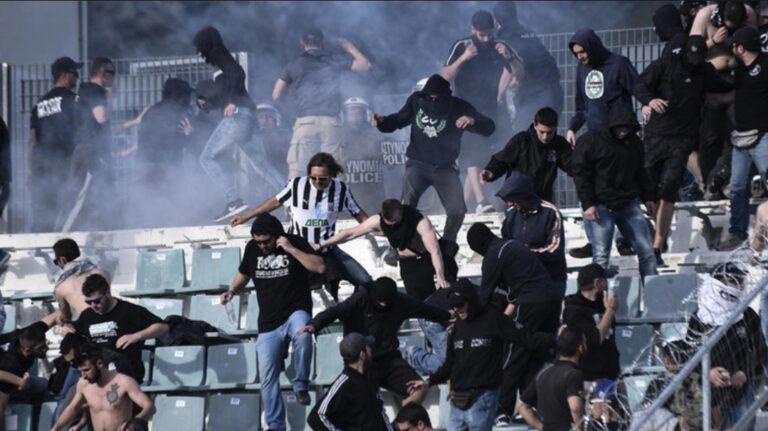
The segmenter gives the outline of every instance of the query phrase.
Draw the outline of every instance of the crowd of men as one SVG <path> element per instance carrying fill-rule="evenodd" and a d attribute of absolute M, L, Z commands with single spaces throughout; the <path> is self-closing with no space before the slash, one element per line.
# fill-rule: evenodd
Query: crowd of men
<path fill-rule="evenodd" d="M 274 84 L 273 101 L 292 98 L 297 113 L 291 137 L 284 132 L 276 103 L 254 103 L 246 88 L 245 73 L 214 27 L 205 27 L 194 36 L 193 45 L 215 75 L 193 87 L 176 77 L 166 80 L 161 100 L 137 117 L 141 179 L 148 187 L 168 187 L 155 198 L 172 200 L 178 164 L 168 163 L 194 153 L 209 182 L 219 188 L 224 210 L 215 219 L 235 226 L 253 220 L 243 258 L 220 302 L 226 304 L 252 281 L 259 307 L 257 349 L 261 396 L 268 430 L 286 430 L 286 413 L 278 378 L 290 343 L 295 374 L 291 383 L 298 402 L 309 406 L 314 335 L 337 320 L 343 324 L 345 337 L 338 345 L 345 369 L 312 408 L 308 424 L 315 429 L 431 429 L 429 417 L 421 406 L 429 387 L 450 381 L 449 429 L 487 429 L 512 423 L 516 413 L 536 430 L 568 430 L 581 423 L 588 400 L 596 417 L 618 420 L 616 388 L 620 370 L 614 330 L 618 301 L 608 287 L 613 237 L 621 254 L 637 254 L 641 278 L 657 273 L 686 174 L 690 172 L 702 196 L 730 198 L 730 235 L 718 248 L 731 251 L 747 240 L 752 169 L 764 180 L 768 167 L 768 19 L 760 15 L 760 2 L 731 0 L 708 5 L 698 0 L 660 7 L 652 18 L 665 48 L 660 57 L 639 73 L 628 58 L 607 49 L 593 29 L 578 30 L 568 45 L 577 62 L 575 108 L 564 137 L 557 134 L 564 98 L 555 61 L 536 38 L 527 36 L 512 2 L 499 2 L 492 11 L 476 11 L 468 22 L 471 35 L 453 43 L 443 69 L 423 81 L 394 113 L 383 115 L 358 96 L 342 103 L 339 77 L 342 72 L 366 73 L 376 66 L 347 39 L 334 40 L 345 54 L 332 54 L 322 30 L 311 29 L 301 35 L 302 54 L 287 64 Z M 145 372 L 140 353 L 144 341 L 167 333 L 168 325 L 145 309 L 112 296 L 108 274 L 80 253 L 77 243 L 65 238 L 54 245 L 55 264 L 62 269 L 53 289 L 61 310 L 28 327 L 3 335 L 8 349 L 0 355 L 0 404 L 5 405 L 13 391 L 41 391 L 27 373 L 34 359 L 46 354 L 45 331 L 56 324 L 67 328 L 52 390 L 59 401 L 51 429 L 91 426 L 93 430 L 140 429 L 155 407 L 139 387 Z M 103 204 L 112 198 L 110 99 L 117 69 L 108 58 L 95 58 L 87 80 L 74 94 L 82 65 L 64 56 L 52 64 L 54 88 L 33 107 L 29 165 L 34 231 L 109 227 L 117 206 Z M 722 345 L 712 356 L 716 424 L 724 429 L 733 425 L 753 398 L 767 354 L 759 317 L 749 309 L 732 335 L 751 347 L 736 358 Z M 567 273 L 563 220 L 552 200 L 558 170 L 574 178 L 589 243 L 568 253 L 594 261 L 578 272 L 578 292 L 565 297 Z M 737 264 L 718 266 L 700 287 L 714 293 L 703 296 L 689 326 L 698 335 L 718 327 L 741 294 L 747 272 Z M 501 178 L 503 183 L 497 193 L 506 210 L 499 234 L 479 222 L 467 230 L 467 244 L 482 260 L 480 284 L 458 277 L 456 241 L 471 197 L 480 213 L 494 209 L 482 186 Z M 404 292 L 388 277 L 375 279 L 338 244 L 369 235 L 385 236 L 400 269 Z M 238 148 L 251 155 L 269 197 L 250 210 L 235 186 L 234 154 Z M 430 347 L 411 346 L 401 354 L 397 331 L 407 319 L 417 319 Z M 441 235 L 418 204 L 431 186 L 448 215 Z M 384 411 L 380 387 L 400 396 L 403 405 L 393 423 Z M 335 303 L 313 317 L 312 290 L 325 287 Z M 692 424 L 691 407 L 681 403 L 665 406 L 677 424 Z M 337 232 L 335 223 L 346 211 L 359 224 Z M 392 190 L 384 179 L 394 172 L 402 179 L 402 190 Z M 342 279 L 356 288 L 344 301 L 338 294 Z M 272 212 L 288 207 L 289 231 Z M 758 234 L 765 230 L 766 208 L 758 216 Z M 409 127 L 406 147 L 395 145 Z M 756 253 L 764 247 L 760 238 L 751 243 Z M 396 135 L 391 141 L 378 140 L 379 133 Z M 196 112 L 188 110 L 194 93 Z M 517 115 L 509 118 L 508 100 Z"/>

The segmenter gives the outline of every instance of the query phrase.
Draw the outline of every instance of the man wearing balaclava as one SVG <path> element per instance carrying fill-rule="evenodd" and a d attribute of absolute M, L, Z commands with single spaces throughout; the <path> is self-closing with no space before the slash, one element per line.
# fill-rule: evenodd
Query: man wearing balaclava
<path fill-rule="evenodd" d="M 441 76 L 436 74 L 429 78 L 423 90 L 412 93 L 400 111 L 386 116 L 373 114 L 372 122 L 382 133 L 390 133 L 410 125 L 410 142 L 406 155 L 408 159 L 403 184 L 402 202 L 406 205 L 417 207 L 421 195 L 431 186 L 435 188 L 445 209 L 447 217 L 443 237 L 451 241 L 455 241 L 465 215 L 466 210 L 457 162 L 459 156 L 462 136 L 465 131 L 489 137 L 495 131 L 495 123 L 489 118 L 481 114 L 468 102 L 452 95 L 450 83 Z"/>
<path fill-rule="evenodd" d="M 591 131 L 579 138 L 573 156 L 574 179 L 578 196 L 584 211 L 584 222 L 593 228 L 593 261 L 608 270 L 611 244 L 615 226 L 629 240 L 638 257 L 641 277 L 658 273 L 649 231 L 640 204 L 644 203 L 649 217 L 655 216 L 655 185 L 648 179 L 645 167 L 642 142 L 636 133 L 640 129 L 634 112 L 618 102 L 612 106 L 605 126 L 595 131 Z"/>
<path fill-rule="evenodd" d="M 414 318 L 424 319 L 446 325 L 451 316 L 447 311 L 437 308 L 398 292 L 395 281 L 387 277 L 382 277 L 362 287 L 344 301 L 320 313 L 299 330 L 299 334 L 316 333 L 338 319 L 344 324 L 344 334 L 355 332 L 374 337 L 375 341 L 372 346 L 372 361 L 368 369 L 368 377 L 378 386 L 393 392 L 404 398 L 402 405 L 412 402 L 421 402 L 426 394 L 426 388 L 422 391 L 409 392 L 407 382 L 422 379 L 403 358 L 399 348 L 398 332 L 404 321 Z"/>
<path fill-rule="evenodd" d="M 658 36 L 660 41 L 665 42 L 661 57 L 666 57 L 676 51 L 680 50 L 684 45 L 688 35 L 683 26 L 682 17 L 678 9 L 671 4 L 665 4 L 658 8 L 654 13 L 652 17 L 655 32 Z"/>
<path fill-rule="evenodd" d="M 661 254 L 666 250 L 666 243 L 674 210 L 674 203 L 679 200 L 679 193 L 689 156 L 696 146 L 700 122 L 701 106 L 707 91 L 720 92 L 731 90 L 731 86 L 728 82 L 721 80 L 712 65 L 706 62 L 706 42 L 701 36 L 689 36 L 685 42 L 682 50 L 663 56 L 649 65 L 640 76 L 634 90 L 634 97 L 644 105 L 643 112 L 648 121 L 644 131 L 645 163 L 650 181 L 656 186 L 656 194 L 659 199 L 654 242 L 654 252 L 658 266 L 664 264 Z"/>
<path fill-rule="evenodd" d="M 489 11 L 481 10 L 473 14 L 471 21 L 471 36 L 461 39 L 454 44 L 440 74 L 446 79 L 454 82 L 457 96 L 467 101 L 480 112 L 500 125 L 498 109 L 508 83 L 514 78 L 522 79 L 523 63 L 514 50 L 504 41 L 495 38 L 495 19 Z M 464 187 L 470 189 L 476 200 L 478 213 L 492 211 L 493 207 L 485 198 L 479 178 L 479 168 L 487 159 L 498 138 L 498 133 L 489 138 L 477 135 L 464 135 L 459 160 L 461 167 L 466 167 L 467 173 Z"/>

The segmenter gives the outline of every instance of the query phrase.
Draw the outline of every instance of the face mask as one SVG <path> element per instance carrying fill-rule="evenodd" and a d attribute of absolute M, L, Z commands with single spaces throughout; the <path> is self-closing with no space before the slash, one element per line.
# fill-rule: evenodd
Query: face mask
<path fill-rule="evenodd" d="M 387 312 L 391 310 L 393 304 L 390 302 L 378 302 L 374 301 L 373 303 L 372 301 L 372 308 L 377 311 L 382 312 Z"/>

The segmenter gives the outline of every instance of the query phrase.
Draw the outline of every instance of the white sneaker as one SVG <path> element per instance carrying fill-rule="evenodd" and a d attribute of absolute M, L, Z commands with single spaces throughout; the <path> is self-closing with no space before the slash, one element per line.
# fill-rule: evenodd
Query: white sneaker
<path fill-rule="evenodd" d="M 215 220 L 216 222 L 220 222 L 235 216 L 245 211 L 248 207 L 242 199 L 238 199 L 229 203 L 226 208 Z"/>
<path fill-rule="evenodd" d="M 475 210 L 475 213 L 478 214 L 494 212 L 495 208 L 491 204 L 485 203 L 481 203 L 479 204 L 478 204 Z"/>

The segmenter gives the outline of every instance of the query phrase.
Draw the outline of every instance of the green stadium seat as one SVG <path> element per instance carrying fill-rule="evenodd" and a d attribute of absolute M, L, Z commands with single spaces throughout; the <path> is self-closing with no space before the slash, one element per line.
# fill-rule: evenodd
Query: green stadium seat
<path fill-rule="evenodd" d="M 184 286 L 185 280 L 184 252 L 179 249 L 157 251 L 140 251 L 137 262 L 136 285 L 135 290 L 121 292 L 121 296 L 127 297 L 160 296 L 172 295 L 177 290 Z"/>
<path fill-rule="evenodd" d="M 631 321 L 637 318 L 640 313 L 640 279 L 637 277 L 620 276 L 615 278 L 616 288 L 616 293 L 619 305 L 615 318 L 617 322 L 627 321 Z"/>
<path fill-rule="evenodd" d="M 184 390 L 201 386 L 203 381 L 205 366 L 205 346 L 169 346 L 155 348 L 151 385 L 144 387 L 145 392 L 165 392 L 173 390 Z"/>
<path fill-rule="evenodd" d="M 654 331 L 652 325 L 642 324 L 641 325 L 623 326 L 615 326 L 615 337 L 620 356 L 620 365 L 623 370 L 629 370 L 651 366 L 652 353 L 653 349 Z"/>
<path fill-rule="evenodd" d="M 204 431 L 205 406 L 205 398 L 197 396 L 176 396 L 158 395 L 155 399 L 155 403 L 157 411 L 152 420 L 152 430 Z"/>
<path fill-rule="evenodd" d="M 248 300 L 246 310 L 246 330 L 258 332 L 258 326 L 259 306 L 257 298 L 255 293 L 253 293 L 248 295 Z"/>
<path fill-rule="evenodd" d="M 293 379 L 295 376 L 295 369 L 293 365 L 293 351 L 291 345 L 288 356 L 285 361 L 284 372 L 281 373 L 279 378 L 280 386 L 284 388 L 291 388 Z M 312 376 L 314 375 L 315 371 L 315 362 L 310 360 L 310 372 L 309 376 L 311 381 L 313 380 Z"/>
<path fill-rule="evenodd" d="M 339 344 L 343 338 L 343 334 L 339 333 L 317 335 L 316 342 L 315 353 L 317 374 L 313 382 L 317 385 L 322 386 L 329 386 L 336 378 L 344 368 L 343 360 L 339 352 Z"/>
<path fill-rule="evenodd" d="M 211 395 L 208 400 L 209 410 L 208 424 L 207 429 L 212 430 L 247 431 L 256 431 L 260 430 L 260 399 L 258 394 L 250 393 L 233 393 L 225 394 Z"/>
<path fill-rule="evenodd" d="M 696 308 L 697 274 L 664 274 L 666 275 L 649 276 L 645 278 L 644 301 L 644 311 L 641 317 L 644 322 L 661 322 L 686 321 Z"/>
<path fill-rule="evenodd" d="M 238 330 L 240 318 L 240 297 L 236 294 L 227 305 L 222 305 L 218 295 L 196 295 L 191 297 L 190 310 L 188 315 L 189 319 L 205 321 L 223 332 L 233 332 Z M 231 311 L 232 315 L 228 315 Z"/>
<path fill-rule="evenodd" d="M 243 387 L 247 384 L 257 383 L 258 373 L 256 347 L 254 342 L 244 343 L 228 344 L 209 346 L 207 354 L 207 369 L 205 386 L 210 390 L 216 390 L 231 389 Z"/>
<path fill-rule="evenodd" d="M 152 351 L 146 349 L 142 349 L 142 361 L 144 366 L 145 372 L 144 380 L 140 383 L 143 385 L 149 385 L 151 382 L 151 377 L 152 367 L 151 365 Z"/>
<path fill-rule="evenodd" d="M 222 292 L 228 288 L 237 270 L 240 263 L 240 248 L 234 247 L 229 247 L 225 248 L 210 248 L 198 249 L 193 252 L 190 286 L 179 289 L 179 293 Z"/>
<path fill-rule="evenodd" d="M 183 316 L 183 300 L 179 299 L 163 298 L 141 298 L 139 301 L 139 305 L 141 305 L 160 318 L 163 319 L 170 315 L 176 315 Z"/>

